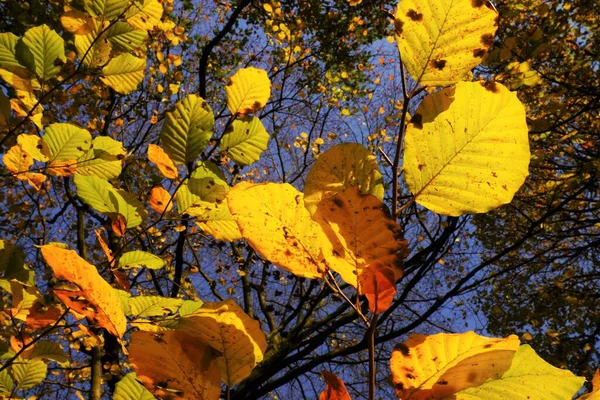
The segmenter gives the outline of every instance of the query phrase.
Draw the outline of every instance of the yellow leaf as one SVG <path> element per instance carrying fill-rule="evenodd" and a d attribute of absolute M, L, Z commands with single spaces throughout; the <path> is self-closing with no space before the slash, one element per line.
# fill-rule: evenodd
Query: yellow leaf
<path fill-rule="evenodd" d="M 227 200 L 225 199 L 219 203 L 199 202 L 193 205 L 196 212 L 196 222 L 199 228 L 216 239 L 222 241 L 231 242 L 242 238 L 241 232 L 228 207 Z"/>
<path fill-rule="evenodd" d="M 93 17 L 86 13 L 76 10 L 70 9 L 72 10 L 67 11 L 60 17 L 61 23 L 66 30 L 76 35 L 86 35 L 94 30 L 95 26 L 95 21 Z"/>
<path fill-rule="evenodd" d="M 178 172 L 176 167 L 174 163 L 159 145 L 150 144 L 148 147 L 148 157 L 149 161 L 157 165 L 158 168 L 164 177 L 171 179 L 178 179 Z"/>
<path fill-rule="evenodd" d="M 316 162 L 307 175 L 304 191 L 305 195 L 305 205 L 312 215 L 316 211 L 317 205 L 323 198 L 331 197 L 351 186 L 358 185 L 362 194 L 371 194 L 379 199 L 383 198 L 384 190 L 382 177 L 375 157 L 363 146 L 357 143 L 344 143 L 333 147 L 319 156 Z"/>
<path fill-rule="evenodd" d="M 75 35 L 74 42 L 77 53 L 78 56 L 87 67 L 93 68 L 105 65 L 110 60 L 111 44 L 106 38 L 104 34 L 100 37 L 101 33 L 106 28 L 101 25 L 99 25 L 87 34 Z"/>
<path fill-rule="evenodd" d="M 106 329 L 120 339 L 124 335 L 126 327 L 126 320 L 119 296 L 113 288 L 100 276 L 96 267 L 90 264 L 77 255 L 76 251 L 64 249 L 53 245 L 43 245 L 40 250 L 45 261 L 52 269 L 56 277 L 65 280 L 78 286 L 80 290 L 71 291 L 55 289 L 54 292 L 65 305 L 84 315 L 93 322 Z"/>
<path fill-rule="evenodd" d="M 251 318 L 232 300 L 228 299 L 222 302 L 204 303 L 202 307 L 182 318 L 179 323 L 178 330 L 196 338 L 209 345 L 220 353 L 216 360 L 221 372 L 222 381 L 229 386 L 239 383 L 249 375 L 256 364 L 262 361 L 267 345 L 265 335 L 261 330 L 259 322 Z"/>
<path fill-rule="evenodd" d="M 16 90 L 16 98 L 11 98 L 10 101 L 11 107 L 16 114 L 23 117 L 27 116 L 29 112 L 38 102 L 37 98 L 33 94 L 29 92 L 20 90 Z M 36 125 L 39 129 L 43 129 L 41 122 L 43 112 L 43 108 L 39 103 L 29 117 Z"/>
<path fill-rule="evenodd" d="M 143 58 L 139 58 L 127 53 L 113 58 L 102 70 L 104 76 L 100 78 L 104 83 L 112 88 L 120 94 L 127 94 L 135 90 L 143 78 L 146 65 L 146 60 Z"/>
<path fill-rule="evenodd" d="M 134 1 L 127 13 L 127 22 L 134 28 L 138 29 L 151 30 L 159 23 L 163 13 L 163 7 L 158 0 L 142 0 L 140 1 Z"/>
<path fill-rule="evenodd" d="M 17 91 L 21 91 L 29 93 L 33 97 L 32 91 L 42 88 L 37 80 L 37 79 L 31 77 L 27 71 L 17 69 L 18 72 L 12 72 L 5 69 L 0 69 L 0 77 L 9 84 Z"/>
<path fill-rule="evenodd" d="M 226 132 L 221 139 L 219 145 L 222 152 L 226 152 L 234 162 L 242 166 L 247 166 L 260 159 L 262 152 L 266 150 L 268 144 L 269 136 L 262 123 L 258 117 L 245 117 L 236 120 L 229 126 Z"/>
<path fill-rule="evenodd" d="M 156 186 L 151 190 L 148 202 L 150 206 L 156 213 L 161 214 L 171 211 L 173 202 L 171 200 L 171 195 L 161 186 Z"/>
<path fill-rule="evenodd" d="M 33 160 L 31 156 L 24 150 L 21 144 L 16 144 L 9 149 L 3 157 L 3 162 L 5 166 L 12 174 L 16 175 L 20 179 L 24 179 L 18 176 L 24 172 L 28 172 L 30 167 L 33 165 Z"/>
<path fill-rule="evenodd" d="M 129 350 L 129 359 L 138 377 L 152 393 L 162 398 L 187 399 L 218 400 L 220 395 L 219 369 L 215 361 L 216 353 L 210 347 L 198 340 L 178 330 L 176 331 L 152 332 L 139 331 L 131 334 L 131 344 Z"/>
<path fill-rule="evenodd" d="M 233 187 L 227 195 L 228 205 L 234 219 L 238 224 L 241 233 L 251 246 L 264 258 L 298 276 L 309 278 L 318 278 L 322 277 L 326 269 L 325 257 L 333 254 L 332 246 L 319 224 L 313 220 L 304 206 L 303 194 L 290 185 L 270 183 L 251 186 L 244 182 Z"/>
<path fill-rule="evenodd" d="M 50 151 L 45 143 L 39 136 L 32 134 L 22 134 L 17 137 L 17 143 L 21 145 L 22 147 L 34 160 L 44 162 L 48 161 L 50 155 Z"/>
<path fill-rule="evenodd" d="M 77 171 L 77 160 L 67 160 L 63 161 L 53 161 L 49 163 L 46 168 L 46 173 L 53 176 L 69 176 L 75 174 Z"/>
<path fill-rule="evenodd" d="M 498 16 L 497 12 L 486 5 L 487 1 L 481 0 L 402 0 L 399 4 L 394 21 L 395 35 L 404 65 L 414 80 L 424 86 L 445 86 L 465 79 L 473 68 L 478 65 L 492 44 L 497 27 L 496 19 Z"/>
<path fill-rule="evenodd" d="M 271 91 L 271 83 L 265 70 L 250 67 L 238 70 L 231 78 L 225 89 L 227 96 L 227 104 L 228 108 L 232 114 L 237 115 L 244 116 L 251 113 L 255 113 L 263 108 L 270 97 Z"/>
<path fill-rule="evenodd" d="M 107 136 L 97 136 L 92 140 L 92 145 L 88 151 L 78 159 L 77 169 L 77 173 L 81 175 L 88 176 L 92 175 L 109 180 L 117 178 L 121 172 L 125 157 L 127 152 L 122 143 Z"/>
<path fill-rule="evenodd" d="M 407 128 L 405 141 L 404 168 L 406 182 L 418 203 L 440 214 L 456 216 L 466 213 L 482 213 L 510 202 L 528 174 L 528 167 L 530 158 L 527 127 L 524 108 L 516 95 L 498 83 L 463 82 L 428 96 L 420 105 Z"/>
<path fill-rule="evenodd" d="M 460 334 L 447 334 L 443 333 L 427 336 L 419 334 L 411 335 L 408 340 L 395 346 L 390 362 L 393 382 L 397 395 L 404 399 L 418 400 L 446 398 L 461 390 L 479 385 L 491 378 L 498 378 L 509 369 L 519 345 L 518 336 L 512 335 L 504 339 L 481 337 L 472 331 Z"/>
<path fill-rule="evenodd" d="M 358 186 L 352 186 L 332 197 L 324 198 L 318 205 L 314 218 L 323 228 L 338 256 L 326 258 L 332 269 L 341 275 L 343 280 L 356 288 L 358 284 L 358 279 L 364 269 L 373 266 L 394 268 L 395 276 L 393 283 L 402 276 L 401 264 L 407 253 L 407 242 L 402 238 L 401 229 L 388 214 L 383 203 L 373 195 L 361 195 Z"/>
<path fill-rule="evenodd" d="M 92 142 L 90 132 L 71 123 L 54 123 L 46 127 L 44 136 L 42 138 L 44 143 L 48 148 L 50 162 L 65 162 L 74 163 L 90 149 Z M 64 166 L 64 163 L 58 166 Z"/>

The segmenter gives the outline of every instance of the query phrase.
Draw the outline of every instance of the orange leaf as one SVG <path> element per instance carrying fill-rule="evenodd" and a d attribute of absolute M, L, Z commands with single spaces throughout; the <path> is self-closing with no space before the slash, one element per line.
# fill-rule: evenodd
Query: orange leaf
<path fill-rule="evenodd" d="M 363 294 L 367 297 L 369 304 L 369 308 L 372 313 L 378 314 L 387 310 L 390 306 L 396 293 L 395 285 L 397 278 L 396 272 L 390 267 L 373 264 L 363 270 L 359 277 L 359 293 Z"/>
<path fill-rule="evenodd" d="M 352 400 L 342 380 L 335 374 L 323 369 L 322 374 L 326 383 L 326 388 L 320 395 L 319 400 Z"/>
<path fill-rule="evenodd" d="M 123 290 L 127 292 L 130 292 L 130 284 L 129 277 L 125 272 L 117 270 L 112 270 L 113 275 L 115 279 L 115 283 L 118 288 Z"/>
<path fill-rule="evenodd" d="M 179 331 L 169 331 L 158 333 L 139 331 L 131 334 L 131 344 L 129 350 L 129 358 L 138 377 L 150 391 L 159 396 L 167 396 L 172 399 L 199 399 L 206 400 L 219 399 L 220 393 L 220 372 L 216 362 L 217 351 L 193 337 Z"/>
<path fill-rule="evenodd" d="M 106 243 L 103 239 L 101 235 L 101 230 L 97 228 L 94 231 L 97 237 L 99 244 L 106 256 L 109 261 L 111 267 L 113 267 L 116 261 L 113 257 L 112 251 L 110 249 Z"/>
<path fill-rule="evenodd" d="M 38 301 L 36 301 L 33 306 L 29 309 L 29 313 L 25 322 L 27 326 L 33 329 L 37 329 L 48 326 L 54 323 L 62 314 L 63 310 L 58 306 L 53 305 L 47 306 Z"/>
<path fill-rule="evenodd" d="M 65 161 L 54 161 L 48 164 L 46 168 L 47 174 L 55 176 L 69 176 L 75 174 L 77 170 L 77 160 L 69 160 Z"/>
<path fill-rule="evenodd" d="M 62 290 L 53 290 L 58 298 L 67 306 L 84 315 L 89 319 L 119 338 L 126 332 L 126 320 L 118 294 L 99 274 L 96 268 L 78 256 L 74 250 L 68 250 L 52 245 L 43 245 L 40 250 L 45 261 L 52 269 L 56 277 L 77 285 L 81 289 L 76 291 Z"/>
<path fill-rule="evenodd" d="M 16 175 L 20 179 L 24 179 L 17 174 L 20 174 L 29 171 L 29 169 L 33 164 L 33 159 L 23 148 L 20 144 L 16 144 L 9 149 L 3 157 L 3 161 L 7 169 L 12 173 Z"/>
<path fill-rule="evenodd" d="M 171 200 L 171 195 L 161 186 L 154 186 L 151 191 L 148 201 L 150 206 L 156 213 L 161 214 L 171 211 L 173 203 Z"/>
<path fill-rule="evenodd" d="M 176 167 L 174 163 L 162 148 L 158 145 L 150 144 L 148 147 L 148 157 L 149 161 L 157 165 L 158 168 L 164 177 L 171 179 L 178 179 L 178 172 Z"/>
<path fill-rule="evenodd" d="M 111 229 L 117 236 L 121 237 L 125 235 L 127 224 L 125 217 L 120 214 L 112 213 L 111 218 Z"/>

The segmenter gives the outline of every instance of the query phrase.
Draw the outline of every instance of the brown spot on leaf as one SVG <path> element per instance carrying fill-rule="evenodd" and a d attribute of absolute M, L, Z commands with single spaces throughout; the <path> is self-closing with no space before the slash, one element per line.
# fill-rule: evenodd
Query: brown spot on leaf
<path fill-rule="evenodd" d="M 399 390 L 403 390 L 403 384 L 400 382 L 395 384 L 395 388 Z"/>
<path fill-rule="evenodd" d="M 499 89 L 497 83 L 494 81 L 483 81 L 479 83 L 487 90 L 493 93 L 498 93 L 499 91 Z"/>
<path fill-rule="evenodd" d="M 486 49 L 479 48 L 474 50 L 473 51 L 473 57 L 478 58 L 480 58 L 484 56 L 486 52 Z"/>
<path fill-rule="evenodd" d="M 394 21 L 394 26 L 395 34 L 400 36 L 403 31 L 403 28 L 404 22 L 397 18 Z"/>
<path fill-rule="evenodd" d="M 502 188 L 507 191 L 508 189 L 507 190 L 507 185 L 502 185 Z"/>
<path fill-rule="evenodd" d="M 256 101 L 253 104 L 252 108 L 254 112 L 255 112 L 261 109 L 263 106 L 260 102 Z"/>
<path fill-rule="evenodd" d="M 483 346 L 483 348 L 487 349 L 493 346 L 491 345 L 493 344 L 487 344 Z"/>
<path fill-rule="evenodd" d="M 448 385 L 448 381 L 442 380 L 440 380 L 436 382 L 436 384 L 443 385 Z"/>
<path fill-rule="evenodd" d="M 335 205 L 340 208 L 343 208 L 344 206 L 344 205 L 343 201 L 338 198 L 333 198 L 332 200 Z"/>
<path fill-rule="evenodd" d="M 421 171 L 426 165 L 427 164 L 418 164 L 418 169 Z"/>
<path fill-rule="evenodd" d="M 413 21 L 422 21 L 423 17 L 423 14 L 421 13 L 416 12 L 416 11 L 411 9 L 411 10 L 408 11 L 406 15 Z"/>
<path fill-rule="evenodd" d="M 430 63 L 430 65 L 434 68 L 438 70 L 443 70 L 447 62 L 448 61 L 441 59 L 437 59 L 439 60 L 432 60 Z"/>
<path fill-rule="evenodd" d="M 412 379 L 412 380 L 416 379 L 415 376 L 409 373 L 410 374 L 406 374 L 406 376 L 408 379 Z"/>
<path fill-rule="evenodd" d="M 471 2 L 473 7 L 475 8 L 479 8 L 485 4 L 486 0 L 472 0 Z"/>
<path fill-rule="evenodd" d="M 403 343 L 399 343 L 395 345 L 394 350 L 399 351 L 404 357 L 408 357 L 410 355 L 410 351 L 408 347 Z"/>
<path fill-rule="evenodd" d="M 467 381 L 471 383 L 476 381 L 477 377 L 477 374 L 475 372 L 471 372 L 468 374 Z"/>
<path fill-rule="evenodd" d="M 492 172 L 492 176 L 496 178 L 497 178 L 497 174 L 494 172 Z"/>
<path fill-rule="evenodd" d="M 422 119 L 422 115 L 418 113 L 415 113 L 413 117 L 411 118 L 411 122 L 415 128 L 419 129 L 423 129 Z"/>
<path fill-rule="evenodd" d="M 232 86 L 233 84 L 233 83 L 230 79 L 229 82 L 225 85 L 228 86 Z"/>
<path fill-rule="evenodd" d="M 486 33 L 481 36 L 480 42 L 486 46 L 488 48 L 492 46 L 494 40 L 494 36 L 492 34 Z"/>

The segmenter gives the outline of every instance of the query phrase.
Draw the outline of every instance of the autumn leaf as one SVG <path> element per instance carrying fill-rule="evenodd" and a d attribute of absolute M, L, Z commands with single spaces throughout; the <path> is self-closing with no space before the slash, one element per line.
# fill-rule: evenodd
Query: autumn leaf
<path fill-rule="evenodd" d="M 367 298 L 369 305 L 369 309 L 372 313 L 379 314 L 387 310 L 392 304 L 396 291 L 395 287 L 396 282 L 399 278 L 397 269 L 392 267 L 374 264 L 364 268 L 358 279 L 358 283 L 359 293 L 364 294 Z"/>
<path fill-rule="evenodd" d="M 352 400 L 342 380 L 335 374 L 325 370 L 321 371 L 321 373 L 326 383 L 326 389 L 319 395 L 319 400 Z"/>
<path fill-rule="evenodd" d="M 75 35 L 74 40 L 75 49 L 79 58 L 87 67 L 92 68 L 103 66 L 109 61 L 112 48 L 111 46 L 111 42 L 108 41 L 103 33 L 105 26 L 98 24 L 90 32 L 84 35 Z"/>
<path fill-rule="evenodd" d="M 510 202 L 527 177 L 530 156 L 527 125 L 523 106 L 516 95 L 500 84 L 493 82 L 462 82 L 453 87 L 444 89 L 425 98 L 414 114 L 406 130 L 404 161 L 405 180 L 418 203 L 440 214 L 456 216 L 466 213 L 482 213 Z"/>
<path fill-rule="evenodd" d="M 76 251 L 64 249 L 53 245 L 43 245 L 40 250 L 45 261 L 52 269 L 56 277 L 65 280 L 78 286 L 79 290 L 72 291 L 55 289 L 54 293 L 65 305 L 84 315 L 100 326 L 105 328 L 116 337 L 121 338 L 125 332 L 126 326 L 126 321 L 119 298 L 115 291 L 98 273 L 97 269 L 77 255 Z"/>
<path fill-rule="evenodd" d="M 76 35 L 85 35 L 93 31 L 96 25 L 93 17 L 86 13 L 76 10 L 72 9 L 67 11 L 60 17 L 61 23 L 66 30 Z"/>
<path fill-rule="evenodd" d="M 266 149 L 268 144 L 269 136 L 262 123 L 258 117 L 245 117 L 240 119 L 236 119 L 228 128 L 228 129 L 221 139 L 219 144 L 221 151 L 229 155 L 234 162 L 242 166 L 247 166 L 259 160 L 261 155 Z"/>
<path fill-rule="evenodd" d="M 207 234 L 221 241 L 231 242 L 242 238 L 239 228 L 229 209 L 226 199 L 219 203 L 207 203 L 203 202 L 194 204 L 194 207 L 197 226 Z"/>
<path fill-rule="evenodd" d="M 92 141 L 91 135 L 89 131 L 70 123 L 55 123 L 46 127 L 45 132 L 42 138 L 44 144 L 48 149 L 50 162 L 74 162 L 87 152 L 90 148 Z"/>
<path fill-rule="evenodd" d="M 44 24 L 27 30 L 16 47 L 16 56 L 22 64 L 27 66 L 30 71 L 34 73 L 43 83 L 59 74 L 61 67 L 66 61 L 64 40 L 53 30 L 48 26 Z"/>
<path fill-rule="evenodd" d="M 448 334 L 442 333 L 429 336 L 414 334 L 406 341 L 395 345 L 390 362 L 394 386 L 399 398 L 415 400 L 436 399 L 446 398 L 464 389 L 477 386 L 491 378 L 497 379 L 510 368 L 514 356 L 519 346 L 518 336 L 512 335 L 504 339 L 490 338 L 480 336 L 471 331 L 460 334 Z"/>
<path fill-rule="evenodd" d="M 178 173 L 177 168 L 173 162 L 166 153 L 160 146 L 153 144 L 148 144 L 148 157 L 149 161 L 157 165 L 157 167 L 163 176 L 170 179 L 178 179 Z"/>
<path fill-rule="evenodd" d="M 62 315 L 63 311 L 59 305 L 51 305 L 45 306 L 41 301 L 36 301 L 30 309 L 27 318 L 25 322 L 27 326 L 33 329 L 37 329 L 42 328 L 48 326 L 52 324 Z"/>
<path fill-rule="evenodd" d="M 163 13 L 163 5 L 157 0 L 138 0 L 132 2 L 131 6 L 127 12 L 126 17 L 128 23 L 134 28 L 138 29 L 151 30 L 159 23 Z"/>
<path fill-rule="evenodd" d="M 216 361 L 217 352 L 201 341 L 179 330 L 156 333 L 140 331 L 131 334 L 131 342 L 129 350 L 129 359 L 138 377 L 150 391 L 156 395 L 179 399 L 189 399 L 218 400 L 220 395 L 220 373 Z"/>
<path fill-rule="evenodd" d="M 271 183 L 252 186 L 246 183 L 235 185 L 229 192 L 227 198 L 229 208 L 234 219 L 238 224 L 241 233 L 251 246 L 264 258 L 296 275 L 308 278 L 317 278 L 322 277 L 326 269 L 325 258 L 334 254 L 329 241 L 320 225 L 313 220 L 304 206 L 303 195 L 289 184 L 279 184 Z"/>
<path fill-rule="evenodd" d="M 199 340 L 215 349 L 218 355 L 216 359 L 221 372 L 221 378 L 225 384 L 231 386 L 240 382 L 248 376 L 256 365 L 263 360 L 264 353 L 267 347 L 265 335 L 261 330 L 259 322 L 251 318 L 232 300 L 228 299 L 222 302 L 212 303 L 208 302 L 194 312 L 180 319 L 178 330 Z"/>
<path fill-rule="evenodd" d="M 148 199 L 148 203 L 150 206 L 156 213 L 161 214 L 171 211 L 173 203 L 170 193 L 165 190 L 162 186 L 154 186 L 151 191 Z"/>
<path fill-rule="evenodd" d="M 264 108 L 271 94 L 271 83 L 265 70 L 250 67 L 238 70 L 230 79 L 225 89 L 227 96 L 227 106 L 230 112 L 235 115 L 244 116 L 255 113 Z"/>
<path fill-rule="evenodd" d="M 82 156 L 77 161 L 77 173 L 86 176 L 94 175 L 100 178 L 109 180 L 117 178 L 121 172 L 127 152 L 122 143 L 107 136 L 98 136 L 93 139 L 91 148 Z"/>
<path fill-rule="evenodd" d="M 155 400 L 155 398 L 136 378 L 136 373 L 128 373 L 115 385 L 115 389 L 113 397 L 113 400 Z"/>
<path fill-rule="evenodd" d="M 146 65 L 146 58 L 139 58 L 127 53 L 124 53 L 110 60 L 106 66 L 102 70 L 103 74 L 100 78 L 105 84 L 109 86 L 117 92 L 121 94 L 128 94 L 135 90 L 141 82 L 144 76 L 144 72 Z"/>

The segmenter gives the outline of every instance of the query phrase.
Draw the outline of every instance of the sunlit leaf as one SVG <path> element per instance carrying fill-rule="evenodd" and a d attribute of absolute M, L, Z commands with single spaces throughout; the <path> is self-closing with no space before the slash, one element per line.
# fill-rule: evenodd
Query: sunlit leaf
<path fill-rule="evenodd" d="M 151 191 L 148 199 L 148 203 L 150 206 L 156 213 L 161 214 L 171 211 L 173 204 L 170 193 L 161 186 L 154 186 Z"/>
<path fill-rule="evenodd" d="M 326 383 L 326 389 L 319 395 L 319 400 L 352 400 L 347 390 L 343 381 L 335 374 L 325 370 L 321 371 L 321 373 Z"/>
<path fill-rule="evenodd" d="M 82 156 L 78 159 L 77 166 L 77 173 L 81 175 L 88 176 L 93 175 L 108 180 L 116 178 L 120 175 L 126 151 L 122 143 L 107 136 L 98 136 L 93 139 L 91 148 Z"/>
<path fill-rule="evenodd" d="M 21 134 L 17 136 L 17 143 L 21 145 L 24 151 L 28 153 L 35 160 L 44 162 L 48 161 L 50 156 L 50 152 L 47 146 L 43 140 L 37 135 L 31 134 Z"/>
<path fill-rule="evenodd" d="M 248 376 L 257 363 L 261 362 L 267 346 L 265 335 L 261 330 L 259 322 L 251 318 L 232 300 L 228 299 L 222 302 L 212 303 L 208 302 L 196 311 L 181 318 L 178 329 L 189 335 L 199 339 L 219 352 L 217 359 L 223 382 L 230 386 L 240 382 Z"/>
<path fill-rule="evenodd" d="M 305 195 L 305 205 L 313 215 L 321 199 L 333 196 L 351 186 L 358 185 L 362 194 L 371 194 L 381 200 L 384 193 L 383 180 L 375 157 L 363 146 L 357 143 L 344 143 L 333 147 L 320 156 L 307 175 L 304 191 Z"/>
<path fill-rule="evenodd" d="M 34 72 L 39 79 L 44 82 L 56 76 L 60 71 L 62 66 L 66 61 L 64 44 L 64 40 L 51 28 L 44 24 L 27 30 L 21 40 L 16 47 L 16 52 L 17 58 L 33 72 Z M 31 59 L 33 60 L 33 65 L 30 65 Z"/>
<path fill-rule="evenodd" d="M 120 16 L 126 9 L 129 4 L 129 0 L 84 0 L 83 3 L 85 10 L 91 14 L 99 19 L 103 19 L 111 21 Z"/>
<path fill-rule="evenodd" d="M 127 21 L 133 28 L 140 29 L 151 30 L 159 23 L 163 13 L 163 7 L 158 0 L 139 0 L 137 1 L 133 1 L 131 6 L 128 10 L 126 16 Z"/>
<path fill-rule="evenodd" d="M 157 256 L 150 253 L 138 250 L 128 252 L 124 253 L 120 258 L 118 263 L 120 268 L 126 269 L 135 268 L 140 268 L 159 269 L 165 266 L 166 262 L 161 258 Z"/>
<path fill-rule="evenodd" d="M 14 383 L 11 377 L 10 376 L 9 371 L 10 370 L 6 369 L 2 371 L 0 371 L 0 394 L 11 394 L 14 387 Z"/>
<path fill-rule="evenodd" d="M 238 70 L 231 78 L 225 89 L 227 96 L 227 107 L 232 114 L 243 116 L 259 111 L 266 105 L 271 93 L 271 83 L 265 70 L 250 67 Z"/>
<path fill-rule="evenodd" d="M 45 170 L 46 174 L 53 176 L 69 176 L 75 174 L 77 170 L 77 160 L 69 160 L 65 161 L 52 161 L 48 163 Z"/>
<path fill-rule="evenodd" d="M 216 353 L 212 348 L 191 336 L 179 331 L 149 332 L 139 331 L 131 334 L 131 344 L 129 350 L 129 358 L 139 378 L 150 391 L 159 396 L 164 395 L 180 399 L 190 399 L 217 400 L 220 396 L 220 375 L 216 360 Z"/>
<path fill-rule="evenodd" d="M 27 350 L 23 355 L 23 356 L 29 360 L 51 360 L 61 364 L 68 363 L 69 359 L 65 353 L 60 343 L 46 340 L 47 341 L 39 341 L 35 343 L 34 347 Z"/>
<path fill-rule="evenodd" d="M 29 315 L 29 311 L 35 302 L 39 301 L 41 297 L 37 289 L 28 282 L 25 286 L 15 279 L 10 281 L 10 292 L 12 295 L 12 308 L 9 310 L 12 317 L 21 321 L 26 321 Z"/>
<path fill-rule="evenodd" d="M 358 278 L 359 292 L 363 294 L 367 297 L 369 305 L 369 310 L 373 313 L 378 314 L 384 312 L 391 306 L 396 292 L 395 285 L 398 278 L 398 269 L 393 267 L 385 266 L 376 264 L 365 267 Z"/>
<path fill-rule="evenodd" d="M 136 57 L 130 54 L 126 53 L 111 59 L 107 65 L 102 70 L 104 76 L 100 78 L 104 83 L 112 88 L 117 92 L 123 94 L 127 94 L 135 90 L 141 82 L 143 78 L 146 65 L 146 59 Z"/>
<path fill-rule="evenodd" d="M 444 86 L 466 79 L 471 70 L 479 64 L 493 42 L 497 26 L 498 12 L 487 6 L 484 0 L 401 0 L 397 9 L 394 22 L 396 39 L 399 47 L 402 61 L 413 79 L 424 86 Z"/>
<path fill-rule="evenodd" d="M 54 272 L 57 278 L 65 280 L 78 286 L 80 290 L 73 291 L 54 289 L 55 295 L 67 306 L 84 315 L 119 338 L 125 333 L 126 325 L 126 319 L 122 309 L 121 302 L 117 293 L 99 274 L 96 268 L 78 256 L 75 251 L 63 249 L 52 245 L 41 246 L 41 252 L 44 259 Z"/>
<path fill-rule="evenodd" d="M 110 26 L 106 33 L 106 39 L 111 43 L 113 48 L 119 51 L 126 52 L 131 52 L 141 47 L 144 43 L 147 37 L 147 32 L 143 30 L 134 28 L 129 24 L 125 22 L 117 22 Z"/>
<path fill-rule="evenodd" d="M 111 49 L 111 43 L 104 37 L 97 38 L 102 34 L 103 27 L 99 25 L 90 32 L 84 35 L 76 35 L 74 38 L 74 42 L 77 53 L 78 56 L 87 67 L 94 68 L 105 65 L 109 61 Z"/>
<path fill-rule="evenodd" d="M 427 97 L 420 105 L 407 128 L 405 142 L 404 163 L 405 179 L 417 202 L 437 213 L 455 216 L 467 213 L 481 213 L 510 202 L 528 174 L 529 152 L 528 132 L 524 108 L 516 95 L 498 83 L 461 82 L 455 87 L 448 88 Z"/>
<path fill-rule="evenodd" d="M 206 161 L 198 164 L 187 183 L 187 187 L 191 193 L 199 197 L 201 201 L 214 203 L 224 199 L 229 189 L 225 176 L 221 169 L 215 164 L 209 161 Z"/>
<path fill-rule="evenodd" d="M 20 144 L 16 144 L 7 151 L 2 158 L 4 165 L 8 171 L 15 175 L 20 179 L 24 179 L 24 177 L 18 176 L 28 171 L 33 164 L 33 160 L 31 156 L 26 152 Z"/>
<path fill-rule="evenodd" d="M 455 399 L 460 400 L 502 400 L 506 399 L 517 400 L 526 400 L 530 399 L 543 400 L 555 400 L 570 399 L 574 397 L 585 382 L 585 378 L 575 376 L 569 371 L 554 367 L 539 357 L 529 345 L 521 345 L 515 354 L 510 367 L 502 376 L 483 383 L 476 387 L 471 387 L 457 393 Z"/>
<path fill-rule="evenodd" d="M 512 335 L 504 339 L 483 337 L 471 332 L 459 334 L 448 334 L 442 333 L 429 336 L 418 334 L 411 335 L 407 341 L 397 344 L 394 348 L 390 362 L 394 387 L 398 396 L 404 399 L 442 399 L 464 389 L 477 386 L 485 382 L 489 379 L 496 379 L 509 369 L 516 351 L 519 346 L 518 336 Z"/>
<path fill-rule="evenodd" d="M 178 175 L 177 168 L 173 162 L 160 146 L 152 144 L 148 144 L 148 157 L 149 161 L 157 165 L 158 168 L 164 177 L 171 179 L 177 179 Z"/>
<path fill-rule="evenodd" d="M 329 239 L 333 244 L 336 256 L 327 258 L 331 268 L 339 274 L 345 282 L 357 287 L 359 277 L 365 268 L 370 266 L 389 267 L 393 269 L 396 278 L 391 281 L 392 286 L 402 275 L 401 265 L 404 258 L 407 254 L 407 242 L 402 237 L 401 229 L 390 216 L 381 200 L 370 194 L 361 195 L 358 186 L 352 186 L 334 196 L 323 199 L 318 205 L 314 218 L 323 228 Z"/>
<path fill-rule="evenodd" d="M 158 296 L 135 296 L 129 298 L 129 303 L 131 310 L 131 315 L 135 317 L 145 318 L 169 315 L 173 314 L 182 306 L 182 299 L 171 298 Z"/>
<path fill-rule="evenodd" d="M 322 277 L 326 269 L 325 258 L 333 254 L 333 250 L 329 241 L 320 225 L 312 219 L 308 211 L 304 206 L 303 194 L 288 184 L 279 184 L 271 183 L 251 186 L 246 183 L 235 185 L 229 192 L 227 198 L 230 211 L 238 225 L 242 235 L 248 242 L 261 256 L 298 276 L 309 278 L 317 278 Z"/>
<path fill-rule="evenodd" d="M 16 56 L 16 50 L 15 50 L 19 37 L 9 32 L 4 33 L 0 33 L 0 67 L 12 71 L 22 69 L 23 67 L 19 62 Z"/>
<path fill-rule="evenodd" d="M 155 400 L 155 398 L 142 384 L 137 381 L 135 373 L 127 373 L 115 386 L 115 390 L 113 396 L 113 400 Z"/>
<path fill-rule="evenodd" d="M 63 311 L 60 307 L 60 304 L 56 305 L 50 305 L 46 306 L 42 303 L 40 301 L 36 301 L 30 309 L 27 318 L 25 322 L 27 326 L 33 329 L 37 329 L 45 327 L 52 324 L 62 315 Z"/>
<path fill-rule="evenodd" d="M 177 103 L 174 109 L 166 114 L 166 118 L 162 128 L 160 138 L 166 152 L 175 163 L 182 164 L 193 161 L 197 158 L 204 149 L 212 135 L 214 126 L 214 116 L 211 108 L 205 100 L 198 96 L 192 94 Z"/>
<path fill-rule="evenodd" d="M 86 35 L 94 30 L 96 24 L 94 18 L 88 14 L 77 10 L 72 9 L 67 11 L 62 15 L 60 19 L 63 26 L 67 31 L 72 33 L 76 35 Z"/>
<path fill-rule="evenodd" d="M 259 160 L 262 153 L 267 147 L 269 136 L 262 123 L 258 117 L 246 117 L 244 118 L 235 120 L 221 139 L 220 144 L 220 150 L 228 155 L 233 161 L 242 166 L 249 165 Z"/>
<path fill-rule="evenodd" d="M 205 233 L 221 241 L 231 242 L 242 238 L 238 225 L 231 214 L 226 199 L 219 203 L 209 203 L 203 202 L 194 205 L 197 226 Z"/>
<path fill-rule="evenodd" d="M 29 91 L 20 90 L 16 89 L 16 97 L 10 99 L 10 104 L 13 111 L 19 116 L 29 118 L 39 129 L 43 129 L 41 120 L 43 115 L 44 108 L 38 103 L 38 99 Z"/>
<path fill-rule="evenodd" d="M 86 153 L 90 148 L 92 141 L 91 134 L 85 129 L 80 128 L 75 125 L 68 123 L 55 123 L 46 127 L 44 136 L 42 138 L 43 142 L 48 148 L 50 161 L 75 161 Z"/>
<path fill-rule="evenodd" d="M 26 360 L 20 357 L 18 357 L 13 363 L 11 367 L 12 375 L 19 390 L 24 390 L 32 388 L 36 386 L 42 382 L 46 376 L 47 372 L 47 366 L 43 361 L 35 360 Z"/>

